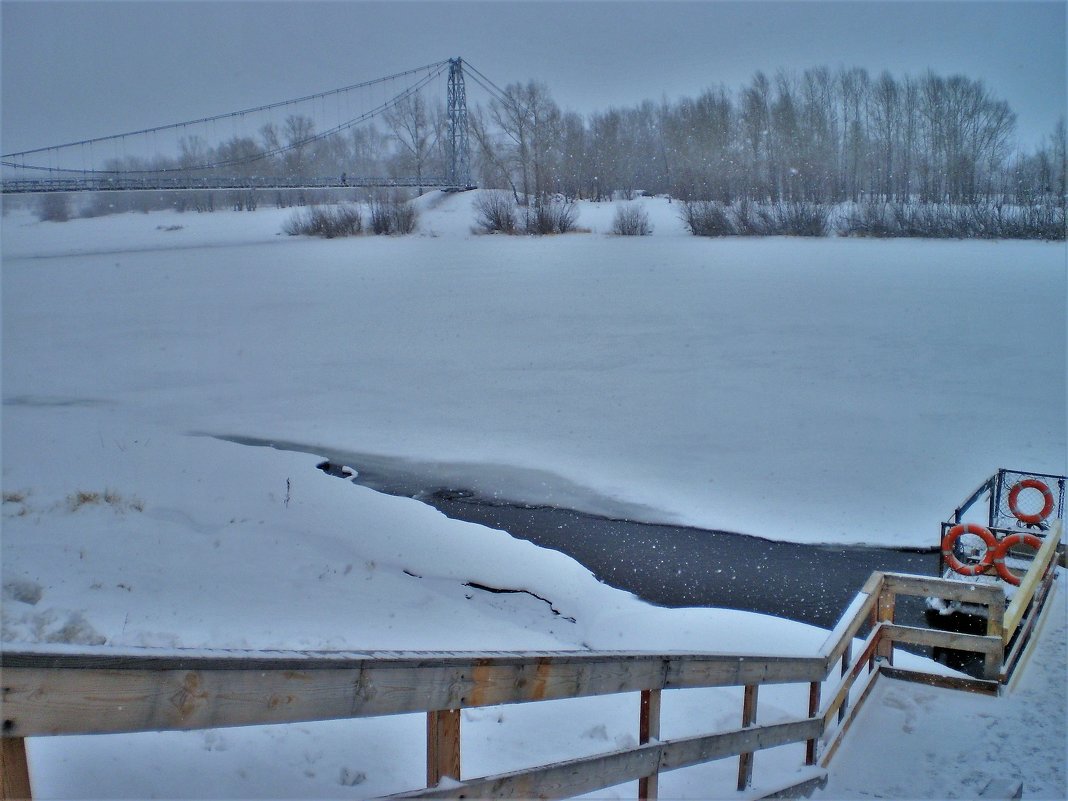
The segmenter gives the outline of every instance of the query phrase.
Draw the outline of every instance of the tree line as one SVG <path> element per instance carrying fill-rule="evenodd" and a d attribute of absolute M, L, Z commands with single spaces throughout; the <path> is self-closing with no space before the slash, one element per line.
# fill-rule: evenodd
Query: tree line
<path fill-rule="evenodd" d="M 1063 118 L 1042 145 L 1025 154 L 1015 143 L 1016 118 L 1007 101 L 995 97 L 981 81 L 932 73 L 897 78 L 886 71 L 874 79 L 863 69 L 818 67 L 799 72 L 756 73 L 748 83 L 733 90 L 720 85 L 693 96 L 583 114 L 561 111 L 545 83 L 512 83 L 487 102 L 469 110 L 473 179 L 482 187 L 508 189 L 518 202 L 546 196 L 601 200 L 642 191 L 686 200 L 841 203 L 865 201 L 971 204 L 988 201 L 1065 203 L 1065 126 Z M 292 114 L 281 125 L 267 124 L 254 135 L 236 136 L 212 146 L 197 135 L 182 138 L 177 158 L 111 161 L 107 169 L 192 171 L 207 163 L 230 175 L 354 176 L 384 178 L 440 178 L 446 169 L 444 106 L 413 93 L 384 114 L 382 127 L 373 123 L 317 139 L 312 118 Z"/>
<path fill-rule="evenodd" d="M 473 113 L 473 131 L 480 148 L 481 185 L 507 186 L 518 194 L 560 193 L 567 197 L 604 200 L 615 191 L 666 194 L 686 200 L 835 203 L 868 200 L 892 202 L 972 203 L 994 200 L 1023 203 L 1065 197 L 1065 129 L 1063 119 L 1041 147 L 1025 155 L 1014 144 L 1016 117 L 1006 101 L 994 97 L 982 83 L 962 76 L 941 77 L 932 72 L 899 80 L 886 71 L 874 80 L 864 69 L 832 70 L 820 67 L 797 74 L 780 71 L 772 79 L 760 71 L 741 89 L 710 88 L 697 97 L 611 109 L 586 116 L 561 112 L 544 83 L 510 84 L 501 96 Z"/>

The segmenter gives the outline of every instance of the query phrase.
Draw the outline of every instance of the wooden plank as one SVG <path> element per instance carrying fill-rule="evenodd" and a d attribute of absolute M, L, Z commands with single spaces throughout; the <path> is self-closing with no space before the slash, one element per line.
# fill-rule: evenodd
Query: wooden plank
<path fill-rule="evenodd" d="M 925 577 L 896 573 L 886 573 L 884 576 L 885 586 L 898 595 L 942 598 L 983 605 L 1004 602 L 1004 593 L 1000 586 L 993 584 L 982 584 L 931 577 Z"/>
<path fill-rule="evenodd" d="M 1051 565 L 1047 570 L 1047 575 L 1034 598 L 1030 611 L 1026 616 L 1018 630 L 1010 651 L 1006 656 L 999 679 L 1003 683 L 1007 683 L 1011 677 L 1030 640 L 1031 635 L 1036 627 L 1046 608 L 1046 601 L 1056 580 L 1057 570 Z"/>
<path fill-rule="evenodd" d="M 464 781 L 447 787 L 425 789 L 394 795 L 389 798 L 536 798 L 543 799 L 564 798 L 639 779 L 650 772 L 658 762 L 663 770 L 673 770 L 739 754 L 804 741 L 820 734 L 821 722 L 817 719 L 805 719 L 772 725 L 662 742 L 652 742 L 632 748 L 503 774 Z"/>
<path fill-rule="evenodd" d="M 1004 615 L 1003 638 L 1007 644 L 1015 632 L 1040 582 L 1045 575 L 1049 564 L 1053 559 L 1062 535 L 1062 520 L 1055 521 L 1016 592 L 1014 597 Z"/>
<path fill-rule="evenodd" d="M 935 629 L 930 629 L 893 624 L 883 624 L 884 637 L 895 642 L 934 647 L 943 647 L 952 649 L 1000 656 L 1003 649 L 1001 638 L 978 635 L 965 634 Z"/>
<path fill-rule="evenodd" d="M 126 656 L 106 657 L 49 656 L 3 653 L 5 719 L 12 721 L 6 736 L 25 736 L 190 729 L 336 719 L 452 709 L 677 687 L 707 687 L 817 680 L 824 676 L 823 658 L 726 655 L 684 655 L 578 653 L 531 655 L 464 655 L 355 659 L 262 660 L 254 670 L 241 669 L 229 658 L 196 657 L 184 661 L 185 669 L 164 669 L 175 661 L 147 659 L 152 668 L 142 669 L 142 660 Z"/>
<path fill-rule="evenodd" d="M 826 671 L 830 669 L 846 649 L 851 646 L 853 640 L 868 621 L 877 599 L 877 594 L 870 594 L 862 592 L 857 594 L 821 647 L 819 652 L 826 659 Z"/>
<path fill-rule="evenodd" d="M 0 739 L 0 798 L 4 801 L 12 801 L 32 798 L 25 742 L 24 738 L 9 737 Z"/>
<path fill-rule="evenodd" d="M 896 596 L 889 581 L 887 581 L 878 597 L 877 612 L 877 622 L 887 624 L 892 624 L 894 619 L 896 600 Z M 886 635 L 884 626 L 884 634 L 876 650 L 876 656 L 889 664 L 893 664 L 893 643 Z"/>
<path fill-rule="evenodd" d="M 746 685 L 743 696 L 742 729 L 752 727 L 756 720 L 759 685 Z M 742 792 L 752 783 L 753 761 L 753 752 L 744 752 L 739 755 L 737 789 Z"/>
<path fill-rule="evenodd" d="M 821 683 L 817 682 L 810 683 L 808 710 L 808 716 L 811 718 L 817 717 L 820 705 L 821 687 Z M 805 764 L 809 766 L 815 765 L 816 757 L 817 740 L 814 738 L 806 742 L 806 757 Z M 843 674 L 845 670 L 845 666 L 843 663 Z M 840 708 L 840 719 L 842 717 Z"/>
<path fill-rule="evenodd" d="M 861 589 L 861 593 L 874 596 L 878 595 L 882 588 L 884 580 L 886 574 L 881 571 L 874 571 L 865 582 Z"/>
<path fill-rule="evenodd" d="M 434 787 L 444 778 L 460 780 L 460 727 L 461 716 L 460 709 L 452 710 L 433 711 L 427 713 L 427 787 Z"/>
<path fill-rule="evenodd" d="M 987 605 L 987 618 L 986 635 L 1002 638 L 1004 631 L 1004 618 L 1006 611 L 1005 601 L 1003 596 L 1001 601 Z"/>
<path fill-rule="evenodd" d="M 620 751 L 502 774 L 467 780 L 456 784 L 416 790 L 389 796 L 387 798 L 443 799 L 447 798 L 540 799 L 567 798 L 628 781 L 636 780 L 652 771 L 662 755 L 664 744 L 652 743 L 629 750 Z"/>
<path fill-rule="evenodd" d="M 729 655 L 719 655 L 708 657 L 703 655 L 699 657 L 680 656 L 664 656 L 665 666 L 664 677 L 661 683 L 654 682 L 646 686 L 655 689 L 672 689 L 729 686 L 740 686 L 751 683 L 772 684 L 805 682 L 822 679 L 826 672 L 823 657 L 780 657 Z"/>
<path fill-rule="evenodd" d="M 883 665 L 868 674 L 862 689 L 845 720 L 838 726 L 819 761 L 820 767 L 826 768 L 829 764 L 871 692 L 881 674 Z M 863 664 L 863 660 L 859 660 L 857 664 Z"/>
<path fill-rule="evenodd" d="M 955 676 L 950 676 L 888 666 L 881 666 L 880 670 L 885 677 L 894 679 L 936 687 L 996 696 L 999 692 L 999 683 L 995 681 Z"/>
<path fill-rule="evenodd" d="M 643 745 L 653 741 L 658 741 L 660 737 L 660 717 L 662 692 L 658 690 L 643 690 L 641 694 L 639 729 L 639 743 Z M 639 791 L 638 796 L 641 801 L 656 801 L 658 794 L 659 764 L 657 770 L 650 774 L 639 779 Z"/>
<path fill-rule="evenodd" d="M 661 761 L 661 771 L 673 770 L 739 754 L 746 751 L 757 751 L 792 743 L 802 743 L 822 733 L 822 722 L 818 719 L 802 719 L 784 723 L 761 726 L 692 738 L 668 743 Z"/>
<path fill-rule="evenodd" d="M 840 673 L 841 677 L 845 677 L 852 667 L 852 647 L 845 649 L 842 655 Z M 838 720 L 840 724 L 848 712 L 849 700 L 848 695 L 843 700 L 838 712 Z M 850 646 L 853 644 L 850 641 Z"/>
<path fill-rule="evenodd" d="M 829 729 L 831 719 L 840 708 L 847 703 L 851 689 L 857 677 L 875 653 L 882 637 L 883 625 L 878 625 L 868 636 L 862 646 L 860 654 L 843 678 L 836 692 L 824 710 L 822 716 L 825 728 Z"/>

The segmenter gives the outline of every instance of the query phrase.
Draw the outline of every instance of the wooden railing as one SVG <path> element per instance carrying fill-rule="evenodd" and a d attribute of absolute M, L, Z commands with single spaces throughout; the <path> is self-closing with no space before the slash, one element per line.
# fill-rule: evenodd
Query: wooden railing
<path fill-rule="evenodd" d="M 1037 611 L 1042 609 L 1056 577 L 1055 567 L 1058 563 L 1058 550 L 1063 534 L 1063 521 L 1056 520 L 1043 541 L 1004 615 L 1003 640 L 1010 649 L 1004 658 L 1001 680 L 1006 682 L 1018 663 L 1038 619 Z"/>
<path fill-rule="evenodd" d="M 1017 629 L 1014 661 L 1019 659 L 1020 637 L 1030 634 L 1053 580 L 1052 545 L 1036 558 L 1007 614 L 1001 587 L 890 573 L 873 573 L 815 657 L 796 657 L 702 653 L 676 654 L 593 652 L 499 653 L 219 653 L 185 656 L 179 653 L 123 655 L 96 652 L 77 655 L 10 651 L 0 654 L 3 690 L 3 798 L 29 797 L 24 738 L 49 735 L 196 729 L 363 717 L 416 712 L 427 714 L 427 787 L 398 797 L 566 797 L 638 779 L 641 798 L 656 798 L 659 773 L 732 756 L 738 757 L 738 789 L 751 783 L 756 751 L 791 743 L 805 743 L 805 764 L 826 767 L 867 694 L 880 675 L 993 694 L 1011 669 L 1004 651 Z M 504 774 L 460 781 L 460 711 L 467 708 L 621 693 L 641 693 L 638 746 Z M 744 687 L 739 728 L 672 740 L 660 741 L 660 700 L 663 689 Z M 895 624 L 896 598 L 902 595 L 937 597 L 987 606 L 987 633 L 972 635 Z M 950 677 L 894 668 L 894 644 L 939 646 L 983 655 L 983 679 Z M 768 725 L 756 725 L 759 687 L 774 684 L 799 684 L 808 707 L 794 719 Z"/>

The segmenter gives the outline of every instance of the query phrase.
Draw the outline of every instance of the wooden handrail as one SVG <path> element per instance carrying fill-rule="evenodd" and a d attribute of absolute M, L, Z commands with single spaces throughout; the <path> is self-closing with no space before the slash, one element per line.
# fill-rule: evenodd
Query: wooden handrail
<path fill-rule="evenodd" d="M 4 652 L 0 657 L 4 680 L 5 736 L 22 736 L 176 730 L 296 722 L 436 711 L 649 690 L 821 681 L 825 672 L 823 658 L 716 654 L 674 654 L 594 652 L 498 653 L 427 653 L 348 657 L 290 654 L 268 659 L 232 656 L 62 655 L 27 652 Z"/>
<path fill-rule="evenodd" d="M 782 723 L 659 742 L 652 742 L 633 748 L 492 776 L 394 795 L 388 798 L 563 798 L 638 779 L 654 771 L 669 771 L 722 758 L 808 740 L 819 735 L 821 724 L 818 719 L 803 719 Z"/>
<path fill-rule="evenodd" d="M 378 652 L 356 653 L 278 652 L 113 653 L 100 648 L 79 654 L 27 650 L 0 652 L 3 678 L 5 781 L 11 767 L 24 770 L 26 736 L 208 728 L 362 717 L 417 712 L 428 714 L 428 787 L 447 777 L 458 780 L 461 708 L 633 692 L 641 692 L 640 743 L 634 748 L 421 790 L 397 797 L 523 796 L 562 797 L 639 779 L 642 798 L 656 798 L 658 772 L 734 755 L 740 758 L 739 785 L 748 784 L 754 751 L 789 743 L 806 743 L 806 764 L 816 763 L 816 740 L 829 741 L 821 762 L 826 764 L 884 665 L 891 665 L 895 641 L 983 653 L 988 673 L 1004 664 L 1005 597 L 1000 587 L 901 574 L 874 572 L 814 657 L 700 653 L 594 652 Z M 659 742 L 659 702 L 662 689 L 746 687 L 741 729 Z M 896 595 L 938 597 L 986 605 L 989 611 L 987 635 L 969 635 L 897 624 L 893 619 Z M 807 717 L 773 725 L 755 726 L 757 690 L 763 684 L 809 684 Z M 1017 595 L 1042 601 L 1050 585 L 1049 558 L 1061 533 L 1055 529 Z M 942 686 L 988 691 L 993 682 L 941 682 Z M 866 667 L 870 678 L 850 709 L 850 694 Z M 855 659 L 854 640 L 868 624 L 871 628 Z M 826 705 L 820 708 L 821 686 L 830 682 Z M 924 679 L 920 673 L 897 670 L 893 675 Z"/>
<path fill-rule="evenodd" d="M 1056 556 L 1056 549 L 1061 539 L 1063 531 L 1063 524 L 1061 520 L 1055 520 L 1042 545 L 1036 554 L 1013 599 L 1005 612 L 1003 638 L 1006 645 L 1015 633 L 1042 579 Z"/>

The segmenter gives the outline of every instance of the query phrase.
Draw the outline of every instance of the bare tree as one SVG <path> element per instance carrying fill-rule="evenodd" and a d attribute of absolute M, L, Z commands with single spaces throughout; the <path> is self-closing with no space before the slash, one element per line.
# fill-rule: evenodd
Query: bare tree
<path fill-rule="evenodd" d="M 426 102 L 421 94 L 415 93 L 406 96 L 399 102 L 385 112 L 384 117 L 393 135 L 414 168 L 419 192 L 423 192 L 422 181 L 433 149 L 439 141 L 441 132 L 441 115 L 432 115 L 427 108 Z"/>
<path fill-rule="evenodd" d="M 293 176 L 303 175 L 309 166 L 307 156 L 308 145 L 314 136 L 315 128 L 314 120 L 304 115 L 289 115 L 285 120 L 283 134 L 287 149 L 284 155 L 283 163 L 286 174 Z"/>
<path fill-rule="evenodd" d="M 870 114 L 875 145 L 881 156 L 881 162 L 878 166 L 880 192 L 886 201 L 892 201 L 894 192 L 894 151 L 900 125 L 899 90 L 898 85 L 889 72 L 883 72 L 873 85 L 870 97 Z"/>
<path fill-rule="evenodd" d="M 505 88 L 503 97 L 492 100 L 490 104 L 490 116 L 511 143 L 512 159 L 519 173 L 524 203 L 531 198 L 540 199 L 553 189 L 557 173 L 562 122 L 562 115 L 544 84 L 531 81 L 525 85 L 511 84 Z"/>

